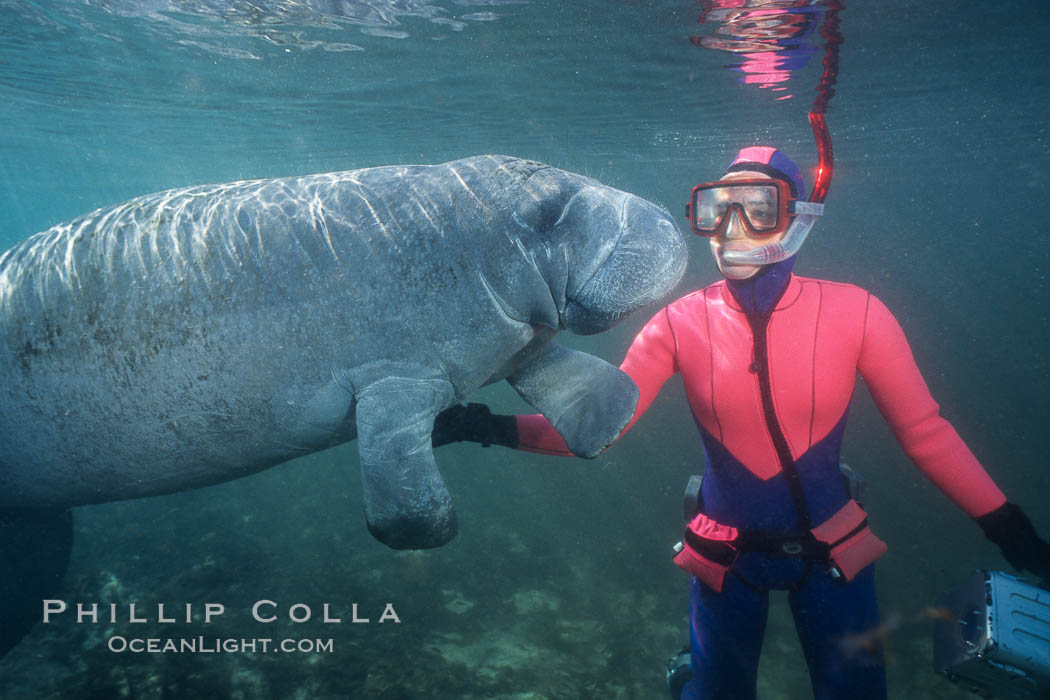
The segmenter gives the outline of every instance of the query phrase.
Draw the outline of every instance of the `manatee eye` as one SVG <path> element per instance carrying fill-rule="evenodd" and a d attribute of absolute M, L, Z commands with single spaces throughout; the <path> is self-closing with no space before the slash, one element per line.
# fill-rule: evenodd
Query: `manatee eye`
<path fill-rule="evenodd" d="M 553 234 L 553 230 L 564 210 L 560 202 L 553 202 L 541 200 L 514 213 L 513 217 L 519 227 L 526 230 L 518 233 L 526 238 L 536 235 L 542 240 L 549 240 Z"/>
<path fill-rule="evenodd" d="M 561 215 L 563 210 L 560 202 L 543 201 L 538 209 L 535 226 L 535 230 L 542 232 L 551 232 Z"/>

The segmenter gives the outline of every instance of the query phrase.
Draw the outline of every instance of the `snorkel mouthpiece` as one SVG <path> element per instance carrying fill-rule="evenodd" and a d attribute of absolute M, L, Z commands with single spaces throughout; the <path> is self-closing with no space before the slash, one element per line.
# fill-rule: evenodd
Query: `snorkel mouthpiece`
<path fill-rule="evenodd" d="M 738 250 L 724 250 L 719 254 L 724 262 L 736 265 L 767 265 L 782 261 L 796 254 L 806 239 L 817 219 L 823 212 L 823 204 L 814 202 L 796 201 L 794 205 L 796 213 L 795 218 L 781 240 L 746 251 Z"/>

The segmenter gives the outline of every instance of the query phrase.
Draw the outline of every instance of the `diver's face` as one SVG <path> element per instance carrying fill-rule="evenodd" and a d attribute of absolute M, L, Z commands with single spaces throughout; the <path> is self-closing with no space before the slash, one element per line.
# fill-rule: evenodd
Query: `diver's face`
<path fill-rule="evenodd" d="M 742 223 L 737 212 L 733 210 L 729 212 L 730 219 L 723 233 L 710 239 L 711 250 L 720 271 L 727 279 L 742 280 L 750 278 L 760 270 L 761 266 L 730 263 L 722 259 L 721 252 L 726 250 L 747 251 L 766 244 L 780 241 L 784 236 L 784 232 L 771 235 L 753 236 Z M 724 176 L 720 180 L 725 181 L 745 179 L 771 179 L 768 175 L 755 171 L 735 171 Z M 770 199 L 769 208 L 775 211 L 777 204 L 769 193 L 756 188 L 753 197 L 757 199 L 767 195 Z"/>

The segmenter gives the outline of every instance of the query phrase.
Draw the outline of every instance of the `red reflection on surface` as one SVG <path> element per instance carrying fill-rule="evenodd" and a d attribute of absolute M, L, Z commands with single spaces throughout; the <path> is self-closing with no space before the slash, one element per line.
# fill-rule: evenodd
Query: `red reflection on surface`
<path fill-rule="evenodd" d="M 693 43 L 701 47 L 738 54 L 742 62 L 731 67 L 744 73 L 741 82 L 784 92 L 792 71 L 803 67 L 816 49 L 803 41 L 813 31 L 820 9 L 809 0 L 701 0 L 702 10 L 699 24 L 717 24 L 713 35 L 692 38 Z M 791 95 L 784 95 L 778 99 L 785 99 Z"/>

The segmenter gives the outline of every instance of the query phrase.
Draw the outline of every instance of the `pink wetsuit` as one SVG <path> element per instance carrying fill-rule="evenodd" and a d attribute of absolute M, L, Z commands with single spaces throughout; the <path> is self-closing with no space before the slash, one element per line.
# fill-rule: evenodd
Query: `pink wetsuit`
<path fill-rule="evenodd" d="M 651 404 L 665 380 L 680 372 L 706 454 L 699 517 L 771 540 L 827 527 L 854 508 L 839 468 L 839 456 L 851 397 L 858 371 L 903 448 L 925 474 L 971 517 L 986 514 L 1004 503 L 1006 499 L 938 409 L 919 372 L 899 323 L 877 298 L 855 286 L 793 276 L 791 258 L 744 282 L 722 281 L 681 298 L 659 311 L 636 336 L 621 367 L 639 385 L 640 399 L 629 428 Z M 683 690 L 682 699 L 754 698 L 770 589 L 786 590 L 817 697 L 849 697 L 859 700 L 885 700 L 885 672 L 878 659 L 843 653 L 842 638 L 867 634 L 879 625 L 872 559 L 886 549 L 869 531 L 856 535 L 853 571 L 835 573 L 826 561 L 779 555 L 773 550 L 739 547 L 736 556 L 724 562 L 726 578 L 691 578 L 691 624 L 692 680 Z M 569 454 L 564 442 L 542 415 L 518 416 L 519 448 L 550 454 Z M 747 313 L 739 300 L 748 300 Z"/>
<path fill-rule="evenodd" d="M 1005 498 L 947 420 L 942 417 L 920 374 L 900 325 L 881 301 L 857 286 L 792 276 L 769 319 L 767 328 L 768 370 L 773 411 L 794 462 L 842 430 L 858 370 L 905 452 L 928 477 L 970 516 L 982 515 L 1005 503 Z M 711 461 L 713 440 L 736 462 L 762 482 L 781 473 L 781 464 L 772 434 L 767 428 L 752 326 L 724 280 L 685 296 L 660 310 L 636 336 L 621 366 L 640 388 L 640 399 L 628 430 L 650 405 L 665 381 L 678 371 L 682 375 L 691 409 L 702 431 Z M 518 416 L 519 448 L 548 454 L 569 455 L 564 442 L 541 415 Z"/>

